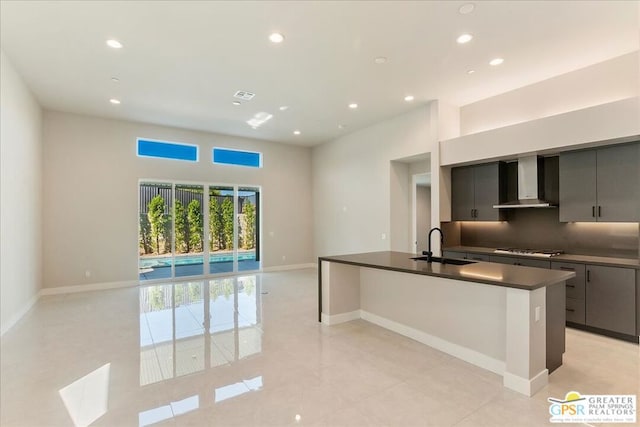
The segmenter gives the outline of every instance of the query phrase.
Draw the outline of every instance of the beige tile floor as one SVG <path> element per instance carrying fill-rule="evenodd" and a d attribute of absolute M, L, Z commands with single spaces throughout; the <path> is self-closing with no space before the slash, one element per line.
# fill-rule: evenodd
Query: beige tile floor
<path fill-rule="evenodd" d="M 316 270 L 300 270 L 236 278 L 45 297 L 12 329 L 1 338 L 1 426 L 174 426 L 248 426 L 252 425 L 379 426 L 549 426 L 547 397 L 561 397 L 572 389 L 584 394 L 640 394 L 640 353 L 637 345 L 569 329 L 564 365 L 550 376 L 550 384 L 531 399 L 503 388 L 500 377 L 362 320 L 329 327 L 317 323 Z"/>

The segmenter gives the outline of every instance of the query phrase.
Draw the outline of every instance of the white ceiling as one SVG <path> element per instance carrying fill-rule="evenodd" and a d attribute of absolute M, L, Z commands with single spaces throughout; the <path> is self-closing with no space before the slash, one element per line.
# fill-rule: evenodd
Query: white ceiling
<path fill-rule="evenodd" d="M 639 1 L 476 1 L 474 13 L 463 15 L 457 11 L 466 1 L 316 1 L 209 1 L 31 1 L 1 1 L 1 47 L 45 108 L 194 129 L 310 146 L 405 112 L 433 99 L 463 105 L 639 49 Z M 254 130 L 245 122 L 261 111 L 273 114 L 273 119 Z M 231 104 L 236 90 L 255 92 L 256 98 L 237 107 Z M 286 35 L 285 42 L 275 45 L 267 39 L 274 30 Z M 457 45 L 455 38 L 466 31 L 475 37 L 469 44 Z M 124 43 L 124 49 L 113 50 L 104 43 L 112 37 Z M 502 66 L 490 67 L 487 62 L 498 55 L 506 60 Z M 389 59 L 380 66 L 373 61 L 379 55 Z M 411 104 L 402 99 L 409 93 L 416 97 Z M 121 99 L 122 105 L 110 105 L 109 98 Z M 353 102 L 360 104 L 356 111 L 346 106 Z M 290 107 L 286 112 L 277 109 L 284 104 Z"/>

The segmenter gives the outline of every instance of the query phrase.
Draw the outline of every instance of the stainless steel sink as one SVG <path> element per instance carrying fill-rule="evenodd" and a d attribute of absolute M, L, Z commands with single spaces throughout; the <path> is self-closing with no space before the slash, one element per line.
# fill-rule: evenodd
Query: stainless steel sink
<path fill-rule="evenodd" d="M 466 265 L 476 263 L 476 261 L 472 261 L 456 259 L 445 258 L 435 257 L 431 257 L 431 262 L 436 263 L 455 265 Z M 429 257 L 425 256 L 415 257 L 410 258 L 417 261 L 427 261 Z"/>

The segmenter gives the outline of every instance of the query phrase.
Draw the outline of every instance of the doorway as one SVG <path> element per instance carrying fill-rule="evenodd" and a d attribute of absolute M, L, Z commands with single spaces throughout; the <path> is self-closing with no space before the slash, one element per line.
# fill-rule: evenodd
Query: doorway
<path fill-rule="evenodd" d="M 412 224 L 413 238 L 415 253 L 420 254 L 427 249 L 427 236 L 431 226 L 431 173 L 421 173 L 412 175 L 412 205 L 413 219 Z"/>
<path fill-rule="evenodd" d="M 139 280 L 143 281 L 191 277 L 260 270 L 260 187 L 249 186 L 141 181 L 139 185 L 139 254 L 138 258 Z"/>

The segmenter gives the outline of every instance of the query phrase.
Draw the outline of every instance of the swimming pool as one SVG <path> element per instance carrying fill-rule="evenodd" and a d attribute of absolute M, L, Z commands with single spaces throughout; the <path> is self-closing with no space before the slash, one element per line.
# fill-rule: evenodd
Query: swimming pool
<path fill-rule="evenodd" d="M 139 259 L 139 268 L 152 268 L 171 267 L 171 257 L 165 256 L 159 257 L 147 257 Z M 185 255 L 183 256 L 179 255 L 175 257 L 175 265 L 197 265 L 203 263 L 204 255 Z M 228 253 L 222 254 L 210 254 L 209 261 L 210 263 L 233 262 L 233 255 Z M 238 261 L 251 260 L 255 260 L 255 252 L 242 252 L 238 254 Z"/>

